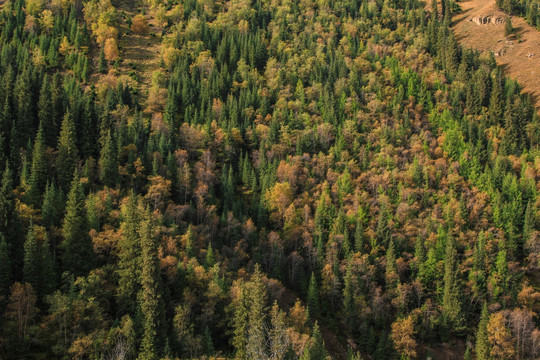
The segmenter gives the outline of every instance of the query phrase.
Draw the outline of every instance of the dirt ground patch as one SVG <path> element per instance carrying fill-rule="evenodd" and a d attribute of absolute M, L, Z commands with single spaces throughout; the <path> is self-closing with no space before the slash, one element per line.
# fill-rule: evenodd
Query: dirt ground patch
<path fill-rule="evenodd" d="M 540 110 L 540 32 L 526 23 L 522 18 L 513 16 L 511 20 L 517 34 L 508 40 L 505 36 L 505 24 L 506 14 L 497 8 L 495 0 L 465 0 L 460 3 L 462 12 L 454 16 L 453 29 L 459 42 L 464 46 L 476 49 L 480 51 L 493 51 L 496 57 L 497 62 L 503 69 L 506 75 L 519 81 L 525 93 L 529 93 L 537 109 Z M 498 19 L 496 20 L 486 20 L 482 25 L 478 19 Z"/>

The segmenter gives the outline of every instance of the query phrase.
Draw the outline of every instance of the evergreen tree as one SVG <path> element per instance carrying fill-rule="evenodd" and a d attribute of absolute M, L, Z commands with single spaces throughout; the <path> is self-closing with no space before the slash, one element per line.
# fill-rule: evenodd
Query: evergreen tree
<path fill-rule="evenodd" d="M 136 298 L 138 292 L 140 288 L 141 266 L 141 245 L 140 241 L 139 230 L 141 219 L 140 211 L 137 202 L 137 197 L 133 194 L 131 194 L 123 212 L 123 221 L 121 225 L 122 233 L 122 238 L 119 244 L 118 268 L 119 282 L 117 290 L 117 294 L 119 305 L 121 310 L 131 313 L 135 310 Z"/>
<path fill-rule="evenodd" d="M 161 304 L 162 299 L 160 288 L 160 279 L 158 253 L 158 245 L 150 213 L 147 210 L 140 228 L 141 258 L 141 276 L 140 309 L 142 317 L 142 329 L 143 331 L 138 360 L 148 360 L 159 359 L 161 354 L 160 339 L 162 325 L 161 320 L 162 313 Z"/>
<path fill-rule="evenodd" d="M 117 182 L 118 178 L 118 163 L 116 151 L 116 147 L 113 140 L 110 129 L 105 139 L 103 147 L 101 150 L 99 162 L 99 174 L 101 182 L 105 185 L 112 188 L 116 187 Z"/>
<path fill-rule="evenodd" d="M 444 323 L 451 329 L 456 331 L 460 331 L 463 324 L 463 320 L 461 310 L 461 304 L 459 298 L 459 280 L 457 277 L 457 252 L 455 248 L 453 236 L 448 236 L 447 240 L 445 259 L 444 261 L 445 265 L 443 298 L 442 301 L 442 314 Z"/>
<path fill-rule="evenodd" d="M 36 226 L 31 224 L 24 246 L 24 257 L 23 278 L 25 282 L 31 284 L 39 299 L 41 299 L 46 295 L 51 293 L 54 288 L 54 261 L 51 255 L 47 236 L 44 232 L 44 238 L 39 245 L 36 238 Z"/>
<path fill-rule="evenodd" d="M 35 205 L 36 207 L 40 207 L 42 198 L 47 182 L 48 166 L 45 151 L 45 147 L 43 131 L 42 127 L 40 125 L 34 144 L 32 159 L 32 166 L 31 175 L 29 183 L 30 187 L 28 191 L 28 198 L 31 204 Z"/>
<path fill-rule="evenodd" d="M 8 295 L 13 276 L 12 271 L 9 250 L 8 245 L 6 241 L 4 236 L 0 233 L 0 297 L 4 297 Z"/>
<path fill-rule="evenodd" d="M 72 116 L 68 111 L 64 117 L 61 128 L 60 136 L 58 142 L 58 153 L 56 163 L 57 167 L 58 183 L 63 190 L 67 190 L 73 178 L 73 176 L 78 160 L 78 151 L 76 145 L 76 133 L 74 121 Z"/>
<path fill-rule="evenodd" d="M 61 192 L 57 190 L 55 185 L 52 183 L 47 185 L 43 199 L 42 212 L 43 224 L 50 229 L 54 226 L 59 226 L 62 218 L 63 208 L 63 197 Z"/>
<path fill-rule="evenodd" d="M 315 322 L 312 333 L 311 341 L 305 348 L 304 352 L 301 357 L 301 360 L 327 360 L 329 356 L 326 350 L 324 342 L 322 336 L 322 334 L 319 328 L 318 322 Z"/>
<path fill-rule="evenodd" d="M 265 307 L 266 297 L 266 289 L 262 280 L 262 274 L 258 265 L 257 265 L 250 281 L 247 285 L 248 295 L 249 293 L 248 327 L 247 334 L 246 355 L 247 359 L 253 359 L 264 358 L 266 347 L 266 340 L 265 325 L 266 311 Z"/>
<path fill-rule="evenodd" d="M 477 360 L 486 360 L 490 359 L 489 352 L 489 342 L 488 335 L 487 326 L 489 322 L 489 314 L 486 303 L 483 304 L 482 311 L 480 320 L 476 334 L 476 338 L 475 351 Z"/>
<path fill-rule="evenodd" d="M 93 268 L 94 258 L 93 245 L 89 233 L 85 203 L 85 197 L 81 183 L 77 174 L 75 174 L 68 197 L 66 207 L 66 213 L 63 225 L 63 231 L 64 239 L 62 243 L 62 263 L 64 271 L 68 271 L 77 276 L 85 275 L 89 270 Z"/>
<path fill-rule="evenodd" d="M 308 288 L 307 299 L 307 304 L 310 312 L 315 318 L 320 317 L 319 295 L 316 277 L 312 272 Z"/>

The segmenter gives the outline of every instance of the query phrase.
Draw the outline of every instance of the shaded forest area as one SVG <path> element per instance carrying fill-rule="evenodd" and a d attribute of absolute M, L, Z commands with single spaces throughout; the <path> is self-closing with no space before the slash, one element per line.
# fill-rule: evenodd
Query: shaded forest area
<path fill-rule="evenodd" d="M 529 99 L 521 95 L 519 83 L 505 77 L 492 56 L 461 48 L 450 29 L 453 3 L 433 1 L 429 10 L 418 0 L 229 0 L 143 0 L 140 13 L 129 19 L 111 0 L 7 0 L 0 10 L 0 35 L 0 358 L 11 359 L 158 359 L 222 357 L 244 359 L 413 359 L 448 355 L 468 359 L 536 359 L 540 354 L 540 336 L 537 314 L 540 309 L 540 196 L 540 121 Z M 144 95 L 136 73 L 123 74 L 121 36 L 146 33 L 157 24 L 162 28 L 159 70 L 153 70 Z M 119 18 L 131 27 L 119 29 Z"/>

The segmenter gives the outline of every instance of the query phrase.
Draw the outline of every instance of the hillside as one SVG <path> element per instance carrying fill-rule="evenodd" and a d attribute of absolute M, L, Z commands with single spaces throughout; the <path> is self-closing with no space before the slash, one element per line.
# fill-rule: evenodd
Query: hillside
<path fill-rule="evenodd" d="M 500 62 L 536 48 L 534 37 L 516 18 L 514 40 L 499 42 L 499 57 L 460 46 L 484 31 L 486 46 L 499 39 L 502 21 L 478 25 L 466 18 L 498 14 L 490 2 L 463 3 L 464 11 L 452 18 L 454 2 L 445 0 L 428 4 L 415 0 L 228 0 L 7 0 L 0 10 L 0 359 L 171 359 L 311 360 L 462 359 L 537 359 L 540 355 L 540 184 L 540 123 L 534 103 L 521 89 L 534 93 L 535 85 L 525 67 Z M 536 54 L 525 60 L 536 64 Z"/>
<path fill-rule="evenodd" d="M 515 34 L 509 37 L 505 36 L 505 22 L 508 15 L 498 8 L 495 0 L 470 0 L 459 2 L 462 12 L 455 16 L 453 28 L 457 38 L 464 47 L 469 47 L 482 51 L 491 51 L 495 53 L 497 62 L 508 76 L 517 80 L 523 86 L 523 91 L 531 95 L 536 108 L 540 110 L 540 83 L 537 79 L 540 72 L 540 31 L 528 24 L 523 18 L 516 16 L 511 17 L 512 25 L 516 30 Z M 500 19 L 499 24 L 489 23 L 480 25 L 472 20 L 479 18 Z"/>

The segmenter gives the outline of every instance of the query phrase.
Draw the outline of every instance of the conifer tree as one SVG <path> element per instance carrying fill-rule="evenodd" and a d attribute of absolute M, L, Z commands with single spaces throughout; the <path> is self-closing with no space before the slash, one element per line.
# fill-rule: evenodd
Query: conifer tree
<path fill-rule="evenodd" d="M 50 228 L 53 226 L 58 226 L 61 221 L 63 209 L 63 197 L 61 192 L 57 190 L 55 184 L 50 182 L 46 187 L 43 199 L 42 212 L 43 223 L 46 227 Z"/>
<path fill-rule="evenodd" d="M 13 276 L 12 271 L 9 250 L 8 245 L 6 241 L 4 236 L 0 233 L 0 297 L 4 297 L 8 295 Z"/>
<path fill-rule="evenodd" d="M 258 265 L 257 265 L 247 288 L 249 296 L 248 325 L 246 351 L 246 357 L 249 359 L 265 358 L 266 344 L 266 338 L 265 327 L 266 311 L 265 307 L 266 299 L 266 289 L 262 280 L 262 274 Z"/>
<path fill-rule="evenodd" d="M 141 219 L 140 211 L 137 202 L 137 197 L 133 194 L 131 194 L 123 212 L 123 221 L 121 225 L 122 233 L 122 238 L 119 244 L 119 253 L 118 266 L 119 284 L 117 290 L 117 296 L 121 310 L 129 312 L 134 312 L 136 303 L 135 300 L 140 287 L 141 261 L 141 245 L 140 241 L 139 230 Z"/>
<path fill-rule="evenodd" d="M 310 344 L 306 346 L 303 354 L 300 359 L 303 360 L 325 360 L 329 357 L 325 347 L 324 341 L 322 337 L 322 334 L 319 327 L 318 322 L 315 322 L 312 333 Z"/>
<path fill-rule="evenodd" d="M 319 295 L 316 277 L 312 272 L 308 288 L 307 299 L 307 304 L 311 315 L 316 318 L 320 316 Z"/>
<path fill-rule="evenodd" d="M 109 130 L 105 139 L 103 147 L 101 150 L 99 162 L 99 174 L 101 182 L 105 185 L 112 188 L 116 187 L 118 176 L 118 165 L 116 149 L 110 130 Z"/>
<path fill-rule="evenodd" d="M 56 162 L 57 166 L 58 182 L 59 186 L 65 191 L 67 190 L 73 178 L 73 175 L 77 164 L 78 152 L 76 145 L 76 132 L 73 117 L 68 111 L 64 117 L 61 128 L 60 136 L 58 142 L 58 154 Z"/>
<path fill-rule="evenodd" d="M 489 322 L 489 313 L 487 307 L 487 303 L 486 305 L 485 301 L 483 306 L 480 320 L 476 334 L 476 338 L 475 351 L 477 360 L 486 360 L 490 359 L 489 354 L 489 341 L 488 337 L 487 326 Z"/>
<path fill-rule="evenodd" d="M 45 149 L 44 136 L 42 127 L 40 125 L 34 144 L 32 159 L 32 164 L 31 175 L 29 183 L 30 187 L 28 191 L 29 202 L 37 207 L 41 206 L 42 199 L 42 195 L 45 189 L 47 182 L 47 178 L 48 166 L 46 158 Z"/>
<path fill-rule="evenodd" d="M 44 233 L 44 238 L 43 240 L 39 245 L 36 239 L 36 225 L 31 225 L 27 235 L 24 247 L 24 257 L 23 278 L 25 282 L 31 284 L 39 299 L 50 293 L 54 288 L 54 261 L 50 253 L 49 244 L 46 233 Z"/>
<path fill-rule="evenodd" d="M 64 239 L 62 243 L 62 263 L 64 271 L 68 271 L 77 276 L 85 275 L 93 267 L 94 259 L 94 255 L 92 241 L 89 235 L 85 203 L 85 197 L 81 183 L 78 174 L 75 174 L 68 197 L 66 207 L 66 213 L 63 224 L 63 231 Z"/>
<path fill-rule="evenodd" d="M 444 286 L 442 304 L 442 314 L 444 323 L 451 329 L 456 330 L 460 330 L 463 324 L 463 320 L 461 310 L 461 304 L 459 298 L 459 285 L 457 277 L 457 252 L 455 248 L 453 236 L 448 236 L 447 240 L 445 258 Z"/>
<path fill-rule="evenodd" d="M 142 321 L 142 329 L 143 331 L 138 360 L 152 360 L 160 358 L 161 350 L 160 344 L 162 323 L 161 322 L 162 311 L 161 306 L 162 296 L 161 298 L 160 284 L 158 254 L 158 246 L 153 223 L 152 222 L 151 215 L 147 209 L 140 227 L 141 259 L 141 287 L 140 298 Z"/>

